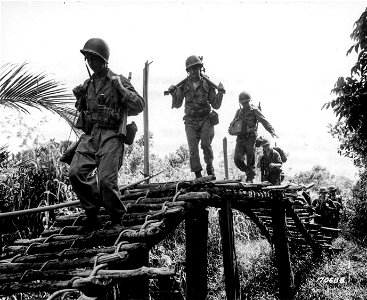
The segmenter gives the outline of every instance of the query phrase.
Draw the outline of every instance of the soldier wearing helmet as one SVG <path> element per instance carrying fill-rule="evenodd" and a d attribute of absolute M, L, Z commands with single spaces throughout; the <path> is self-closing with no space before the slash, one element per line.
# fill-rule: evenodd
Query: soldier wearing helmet
<path fill-rule="evenodd" d="M 199 142 L 201 142 L 201 146 L 203 153 L 207 174 L 215 178 L 213 163 L 213 153 L 211 144 L 214 137 L 214 125 L 218 124 L 218 114 L 211 109 L 218 109 L 221 107 L 223 95 L 225 91 L 223 85 L 219 82 L 217 94 L 216 89 L 202 72 L 203 64 L 201 60 L 198 56 L 192 55 L 187 58 L 185 65 L 188 76 L 182 85 L 178 86 L 171 86 L 168 91 L 172 96 L 172 108 L 180 108 L 185 98 L 184 121 L 190 156 L 190 163 L 191 171 L 195 173 L 196 178 L 202 177 L 202 167 L 199 154 Z"/>
<path fill-rule="evenodd" d="M 332 218 L 336 210 L 336 208 L 333 202 L 327 196 L 327 189 L 324 187 L 320 187 L 319 192 L 319 198 L 313 201 L 312 205 L 315 209 L 315 211 L 317 215 L 315 219 L 315 222 L 327 227 L 332 226 Z"/>
<path fill-rule="evenodd" d="M 239 95 L 239 99 L 240 109 L 237 110 L 234 118 L 230 125 L 228 132 L 230 135 L 237 135 L 234 159 L 234 163 L 241 171 L 246 173 L 246 182 L 253 182 L 255 174 L 255 145 L 257 137 L 258 123 L 260 122 L 269 133 L 274 137 L 278 137 L 276 134 L 274 129 L 271 125 L 265 118 L 258 107 L 251 104 L 251 97 L 249 93 L 245 92 L 241 92 Z"/>
<path fill-rule="evenodd" d="M 262 139 L 260 144 L 263 148 L 263 154 L 259 161 L 260 165 L 261 175 L 261 181 L 267 181 L 274 185 L 281 185 L 282 162 L 280 154 L 274 149 L 270 146 L 270 142 L 266 139 Z"/>
<path fill-rule="evenodd" d="M 145 103 L 143 99 L 135 90 L 128 80 L 122 75 L 118 75 L 111 71 L 108 66 L 110 51 L 106 42 L 99 38 L 93 38 L 88 40 L 80 51 L 83 55 L 93 73 L 83 84 L 76 87 L 73 92 L 77 100 L 76 107 L 80 114 L 76 126 L 84 131 L 70 165 L 69 176 L 73 189 L 79 198 L 87 216 L 87 221 L 80 233 L 86 232 L 97 229 L 100 224 L 97 216 L 101 205 L 110 213 L 113 229 L 121 229 L 121 222 L 125 209 L 120 200 L 121 195 L 118 186 L 118 172 L 122 164 L 124 145 L 124 137 L 120 134 L 119 130 L 124 114 L 131 115 L 137 115 L 143 111 Z M 95 177 L 91 175 L 94 168 L 98 169 Z"/>
<path fill-rule="evenodd" d="M 331 222 L 331 226 L 337 228 L 340 220 L 340 216 L 342 212 L 343 208 L 342 202 L 342 198 L 341 196 L 336 194 L 337 190 L 338 189 L 334 186 L 329 186 L 328 189 L 328 196 L 329 198 L 333 203 L 336 209 L 332 218 Z"/>

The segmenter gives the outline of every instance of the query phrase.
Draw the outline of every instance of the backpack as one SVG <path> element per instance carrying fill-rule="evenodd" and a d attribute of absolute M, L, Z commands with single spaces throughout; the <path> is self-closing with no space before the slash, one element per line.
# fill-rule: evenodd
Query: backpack
<path fill-rule="evenodd" d="M 283 163 L 285 163 L 287 161 L 287 157 L 284 151 L 279 147 L 276 146 L 272 148 L 277 151 L 280 155 L 282 162 Z"/>

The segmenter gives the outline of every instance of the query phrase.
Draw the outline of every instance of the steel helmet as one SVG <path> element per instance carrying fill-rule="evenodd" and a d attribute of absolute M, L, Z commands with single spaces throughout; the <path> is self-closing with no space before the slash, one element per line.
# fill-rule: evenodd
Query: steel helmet
<path fill-rule="evenodd" d="M 85 43 L 84 47 L 80 51 L 83 55 L 90 54 L 96 55 L 100 57 L 107 63 L 109 58 L 110 52 L 109 48 L 106 42 L 103 40 L 99 38 L 91 38 Z"/>
<path fill-rule="evenodd" d="M 332 192 L 337 190 L 338 189 L 334 186 L 329 186 L 328 189 L 329 192 Z"/>
<path fill-rule="evenodd" d="M 327 189 L 324 187 L 320 187 L 319 192 L 320 193 L 327 193 Z"/>
<path fill-rule="evenodd" d="M 186 59 L 186 71 L 191 67 L 195 65 L 200 65 L 202 67 L 203 65 L 201 60 L 198 56 L 194 55 L 190 56 Z"/>
<path fill-rule="evenodd" d="M 251 97 L 249 93 L 245 92 L 241 92 L 239 95 L 239 102 L 247 102 L 251 100 Z"/>
<path fill-rule="evenodd" d="M 260 146 L 270 145 L 270 143 L 267 139 L 263 138 L 260 143 Z"/>

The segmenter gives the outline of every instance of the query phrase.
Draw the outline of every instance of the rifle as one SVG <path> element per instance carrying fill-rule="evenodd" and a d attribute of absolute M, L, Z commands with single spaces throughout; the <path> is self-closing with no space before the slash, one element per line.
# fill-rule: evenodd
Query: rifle
<path fill-rule="evenodd" d="M 149 175 L 145 177 L 144 178 L 130 184 L 124 186 L 120 188 L 120 191 L 124 191 L 142 182 L 150 179 L 156 176 L 157 176 L 165 171 L 166 170 L 163 170 L 155 174 L 151 175 Z"/>
<path fill-rule="evenodd" d="M 177 84 L 175 85 L 175 89 L 173 91 L 175 90 L 186 82 L 187 78 L 184 79 Z M 170 94 L 169 90 L 165 91 L 164 90 L 164 94 L 165 96 Z"/>
<path fill-rule="evenodd" d="M 123 110 L 123 118 L 122 122 L 119 127 L 119 133 L 125 137 L 126 137 L 127 131 L 126 127 L 127 125 L 127 107 L 125 106 Z M 132 72 L 129 72 L 128 81 L 130 82 L 131 80 Z"/>
<path fill-rule="evenodd" d="M 210 80 L 208 76 L 201 72 L 201 76 L 211 85 L 216 89 L 218 90 L 218 86 Z M 184 84 L 187 79 L 186 77 L 185 79 L 179 82 L 178 84 L 174 85 L 176 89 L 182 85 Z M 170 91 L 166 90 L 168 91 L 164 91 L 164 94 L 165 96 L 170 94 Z M 226 92 L 224 89 L 223 91 L 224 95 Z"/>

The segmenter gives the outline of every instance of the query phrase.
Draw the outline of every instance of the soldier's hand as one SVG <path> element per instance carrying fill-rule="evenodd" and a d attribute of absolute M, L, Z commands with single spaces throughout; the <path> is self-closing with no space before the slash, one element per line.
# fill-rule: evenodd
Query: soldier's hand
<path fill-rule="evenodd" d="M 224 85 L 223 87 L 222 83 L 219 83 L 218 86 L 218 92 L 224 94 L 225 92 Z"/>
<path fill-rule="evenodd" d="M 273 133 L 272 136 L 274 138 L 278 138 L 279 140 L 279 136 L 275 133 Z"/>
<path fill-rule="evenodd" d="M 126 90 L 124 86 L 122 84 L 121 80 L 119 76 L 114 75 L 114 76 L 111 77 L 112 81 L 112 83 L 123 95 L 125 91 Z"/>
<path fill-rule="evenodd" d="M 80 96 L 82 93 L 84 89 L 83 90 L 83 85 L 79 85 L 75 87 L 72 91 L 74 95 L 76 98 L 80 97 Z"/>
<path fill-rule="evenodd" d="M 171 85 L 168 89 L 168 91 L 171 95 L 176 89 L 176 86 L 175 85 Z"/>

